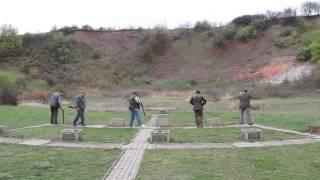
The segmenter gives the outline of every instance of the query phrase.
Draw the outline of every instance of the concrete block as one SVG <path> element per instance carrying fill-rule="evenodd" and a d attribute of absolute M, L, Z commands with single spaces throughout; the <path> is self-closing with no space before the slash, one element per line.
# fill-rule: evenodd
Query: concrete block
<path fill-rule="evenodd" d="M 114 127 L 120 127 L 125 126 L 125 119 L 123 118 L 112 118 L 111 122 L 111 126 Z"/>
<path fill-rule="evenodd" d="M 161 127 L 168 127 L 169 125 L 169 123 L 168 118 L 157 118 L 156 121 L 156 126 Z"/>
<path fill-rule="evenodd" d="M 81 141 L 81 133 L 82 129 L 64 129 L 62 130 L 61 131 L 61 140 L 66 141 Z"/>
<path fill-rule="evenodd" d="M 207 125 L 210 126 L 223 126 L 224 125 L 220 118 L 208 118 L 207 121 Z"/>
<path fill-rule="evenodd" d="M 7 130 L 5 126 L 0 126 L 0 136 L 5 136 Z"/>
<path fill-rule="evenodd" d="M 151 133 L 151 140 L 150 138 L 151 143 L 155 143 L 164 142 L 168 143 L 170 139 L 169 135 L 170 133 L 170 131 L 168 130 L 153 130 Z"/>
<path fill-rule="evenodd" d="M 311 125 L 313 126 L 308 126 L 310 133 L 319 134 L 320 134 L 320 125 Z"/>
<path fill-rule="evenodd" d="M 249 142 L 260 140 L 262 139 L 262 130 L 257 128 L 243 128 L 245 129 L 241 129 L 241 139 L 247 141 L 251 141 Z"/>

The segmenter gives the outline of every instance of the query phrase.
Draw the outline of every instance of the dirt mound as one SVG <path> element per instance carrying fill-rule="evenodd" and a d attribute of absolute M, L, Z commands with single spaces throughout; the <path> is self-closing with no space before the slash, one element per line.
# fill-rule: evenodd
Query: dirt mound
<path fill-rule="evenodd" d="M 112 31 L 108 32 L 100 31 L 74 31 L 73 33 L 69 35 L 70 38 L 78 42 L 83 43 L 97 50 L 103 55 L 107 56 L 110 53 L 114 54 L 128 50 L 136 47 L 139 41 L 143 35 L 143 33 L 139 31 Z"/>
<path fill-rule="evenodd" d="M 295 56 L 297 47 L 283 48 L 277 48 L 274 43 L 281 26 L 273 26 L 266 30 L 259 38 L 246 42 L 246 43 L 234 41 L 226 45 L 225 48 L 218 49 L 214 47 L 210 41 L 204 41 L 200 34 L 194 33 L 191 37 L 174 42 L 168 52 L 155 60 L 152 67 L 153 77 L 157 79 L 193 79 L 238 80 L 247 78 L 260 79 L 270 78 L 282 73 L 288 69 L 287 65 L 296 61 Z"/>
<path fill-rule="evenodd" d="M 304 77 L 312 75 L 312 74 L 315 69 L 316 68 L 312 65 L 308 63 L 303 63 L 295 64 L 297 63 L 294 63 L 290 64 L 286 71 L 283 72 L 273 76 L 269 79 L 265 79 L 267 80 L 265 82 L 273 84 L 280 84 L 286 81 L 292 82 L 304 78 Z"/>

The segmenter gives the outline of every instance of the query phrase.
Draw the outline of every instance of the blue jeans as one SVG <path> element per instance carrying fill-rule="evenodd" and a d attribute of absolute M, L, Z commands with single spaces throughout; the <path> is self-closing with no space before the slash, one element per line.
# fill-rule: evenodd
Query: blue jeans
<path fill-rule="evenodd" d="M 131 110 L 131 114 L 130 125 L 128 126 L 132 127 L 134 119 L 135 119 L 135 116 L 137 118 L 139 126 L 143 125 L 142 124 L 141 120 L 141 116 L 138 110 Z"/>

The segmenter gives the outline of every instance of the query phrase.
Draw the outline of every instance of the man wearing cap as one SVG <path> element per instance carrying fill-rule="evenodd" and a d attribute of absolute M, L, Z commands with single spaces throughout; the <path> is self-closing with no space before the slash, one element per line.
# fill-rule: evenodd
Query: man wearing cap
<path fill-rule="evenodd" d="M 58 124 L 57 120 L 59 107 L 61 110 L 62 108 L 63 92 L 61 91 L 57 91 L 59 92 L 55 92 L 51 95 L 50 100 L 50 106 L 51 116 L 50 123 L 53 124 Z"/>
<path fill-rule="evenodd" d="M 84 113 L 86 107 L 86 103 L 85 96 L 86 94 L 84 90 L 81 90 L 79 95 L 75 98 L 75 108 L 77 112 L 77 116 L 75 118 L 73 122 L 73 126 L 76 126 L 77 125 L 77 121 L 78 121 L 80 117 L 81 119 L 80 125 L 85 126 L 85 122 Z"/>
<path fill-rule="evenodd" d="M 253 119 L 251 113 L 251 107 L 250 103 L 251 97 L 249 93 L 248 94 L 248 90 L 243 90 L 245 91 L 241 91 L 239 97 L 238 97 L 240 101 L 240 107 L 239 105 L 240 113 L 240 124 L 244 124 L 244 113 L 246 116 L 246 120 L 248 124 L 249 125 L 253 125 Z"/>
<path fill-rule="evenodd" d="M 201 92 L 197 90 L 195 94 L 191 97 L 190 102 L 191 105 L 193 105 L 193 108 L 195 116 L 195 121 L 197 128 L 202 128 L 203 126 L 203 106 L 206 104 L 207 100 L 199 93 Z"/>

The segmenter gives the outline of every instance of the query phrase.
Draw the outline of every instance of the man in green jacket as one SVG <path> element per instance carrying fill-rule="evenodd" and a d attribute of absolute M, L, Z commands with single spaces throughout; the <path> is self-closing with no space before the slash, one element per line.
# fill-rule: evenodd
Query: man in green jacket
<path fill-rule="evenodd" d="M 240 124 L 244 124 L 244 114 L 246 115 L 246 119 L 248 124 L 250 125 L 254 125 L 253 120 L 251 113 L 251 107 L 250 103 L 251 97 L 247 89 L 242 92 L 241 91 L 239 97 L 240 103 L 240 107 L 239 105 L 240 111 Z"/>
<path fill-rule="evenodd" d="M 82 90 L 79 95 L 75 98 L 75 108 L 77 111 L 77 115 L 74 120 L 73 122 L 73 126 L 76 126 L 77 125 L 77 121 L 78 121 L 80 117 L 81 119 L 81 123 L 79 123 L 83 126 L 85 126 L 85 122 L 84 113 L 86 107 L 86 103 L 85 96 L 86 95 L 85 91 Z"/>

